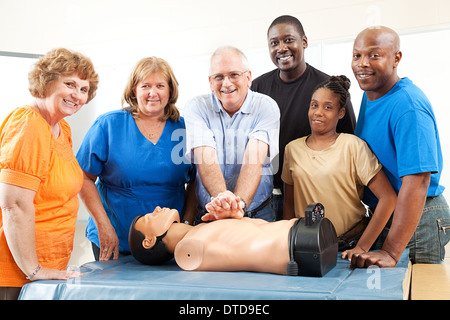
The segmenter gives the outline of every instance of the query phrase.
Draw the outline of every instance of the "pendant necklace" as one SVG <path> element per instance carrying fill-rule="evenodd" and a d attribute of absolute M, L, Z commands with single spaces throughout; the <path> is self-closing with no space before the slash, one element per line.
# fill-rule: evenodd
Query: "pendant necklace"
<path fill-rule="evenodd" d="M 151 140 L 158 134 L 161 128 L 161 125 L 165 123 L 161 121 L 158 125 L 155 131 L 157 132 L 153 133 L 149 133 L 145 125 L 141 122 L 141 127 L 142 127 L 144 131 L 146 136 Z"/>

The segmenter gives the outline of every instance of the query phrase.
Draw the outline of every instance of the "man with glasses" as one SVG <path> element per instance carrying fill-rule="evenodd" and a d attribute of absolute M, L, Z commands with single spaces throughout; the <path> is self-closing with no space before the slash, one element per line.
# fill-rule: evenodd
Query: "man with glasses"
<path fill-rule="evenodd" d="M 250 91 L 252 78 L 245 55 L 239 49 L 232 47 L 221 47 L 215 51 L 210 60 L 210 73 L 209 80 L 212 93 L 195 97 L 186 104 L 184 111 L 187 133 L 187 150 L 186 155 L 197 167 L 196 193 L 199 204 L 195 221 L 200 222 L 200 218 L 206 213 L 205 205 L 211 202 L 216 203 L 218 208 L 235 211 L 243 211 L 246 216 L 263 219 L 267 221 L 274 221 L 275 215 L 270 205 L 272 198 L 273 181 L 271 161 L 278 153 L 279 121 L 280 115 L 276 102 L 268 96 Z"/>

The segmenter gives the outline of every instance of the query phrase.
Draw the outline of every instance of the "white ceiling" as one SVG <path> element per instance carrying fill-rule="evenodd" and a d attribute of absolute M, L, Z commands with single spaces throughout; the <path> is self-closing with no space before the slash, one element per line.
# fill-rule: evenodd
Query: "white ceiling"
<path fill-rule="evenodd" d="M 43 53 L 56 46 L 83 47 L 94 44 L 122 41 L 124 46 L 132 46 L 135 41 L 151 41 L 151 35 L 185 33 L 192 30 L 192 41 L 197 42 L 212 40 L 194 36 L 201 30 L 230 26 L 230 32 L 245 31 L 253 25 L 262 26 L 261 41 L 265 41 L 264 33 L 273 18 L 282 14 L 303 14 L 302 20 L 317 20 L 312 14 L 359 5 L 364 10 L 375 1 L 368 0 L 319 0 L 315 1 L 303 0 L 229 0 L 225 2 L 206 0 L 80 0 L 69 2 L 58 0 L 0 0 L 0 51 Z M 224 34 L 216 36 L 229 36 Z"/>

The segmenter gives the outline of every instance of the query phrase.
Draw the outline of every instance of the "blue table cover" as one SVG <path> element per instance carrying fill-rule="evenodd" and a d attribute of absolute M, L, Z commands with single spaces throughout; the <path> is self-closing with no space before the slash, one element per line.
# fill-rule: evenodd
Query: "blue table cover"
<path fill-rule="evenodd" d="M 349 262 L 338 257 L 336 267 L 323 277 L 296 277 L 254 272 L 211 272 L 183 271 L 173 261 L 161 266 L 147 266 L 138 262 L 131 256 L 123 257 L 116 261 L 90 262 L 79 267 L 84 276 L 66 281 L 50 280 L 43 280 L 25 284 L 18 299 L 71 300 L 127 300 L 131 299 L 148 300 L 257 300 L 340 299 L 344 300 L 379 299 L 403 299 L 409 296 L 404 291 L 404 281 L 409 284 L 410 266 L 406 250 L 395 268 L 383 268 L 373 267 L 366 269 L 352 269 Z"/>

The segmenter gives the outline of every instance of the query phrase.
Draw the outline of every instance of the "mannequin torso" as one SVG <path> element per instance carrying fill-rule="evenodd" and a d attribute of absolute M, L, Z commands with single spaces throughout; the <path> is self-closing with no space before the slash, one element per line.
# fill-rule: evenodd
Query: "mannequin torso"
<path fill-rule="evenodd" d="M 177 264 L 184 270 L 233 271 L 240 271 L 269 272 L 279 274 L 286 274 L 286 266 L 289 260 L 288 238 L 289 230 L 297 219 L 285 220 L 269 223 L 265 220 L 244 218 L 242 219 L 226 219 L 199 225 L 191 229 L 176 246 L 174 253 Z"/>

